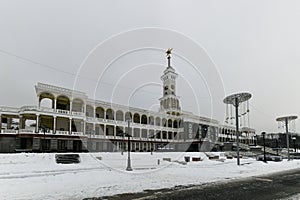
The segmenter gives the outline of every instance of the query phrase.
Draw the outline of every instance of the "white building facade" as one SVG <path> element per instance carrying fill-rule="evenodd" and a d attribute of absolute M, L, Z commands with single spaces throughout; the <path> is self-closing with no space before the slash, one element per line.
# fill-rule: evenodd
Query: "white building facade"
<path fill-rule="evenodd" d="M 181 111 L 180 102 L 176 94 L 176 79 L 178 75 L 170 64 L 170 55 L 168 55 L 168 65 L 161 77 L 163 84 L 163 95 L 160 99 L 160 110 L 157 112 L 91 99 L 83 92 L 41 83 L 37 83 L 35 87 L 36 93 L 38 100 L 38 105 L 34 106 L 24 106 L 20 108 L 4 107 L 0 107 L 0 152 L 19 152 L 28 151 L 39 152 L 43 151 L 66 152 L 101 151 L 127 151 L 127 138 L 123 135 L 128 132 L 131 136 L 131 150 L 134 151 L 207 151 L 212 149 L 216 144 L 221 145 L 225 142 L 235 142 L 236 138 L 235 128 L 231 126 L 226 126 L 221 124 L 216 120 L 194 115 L 189 112 Z M 243 127 L 240 132 L 240 139 L 242 143 L 249 144 L 253 144 L 255 131 L 254 129 Z M 51 102 L 51 106 L 45 107 L 40 104 L 46 99 Z M 128 131 L 128 120 L 130 120 L 130 127 Z M 34 123 L 28 124 L 29 121 Z"/>

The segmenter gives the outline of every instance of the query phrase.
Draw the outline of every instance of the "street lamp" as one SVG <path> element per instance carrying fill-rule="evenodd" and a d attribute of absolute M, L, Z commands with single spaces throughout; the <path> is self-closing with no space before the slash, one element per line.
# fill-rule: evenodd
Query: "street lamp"
<path fill-rule="evenodd" d="M 278 157 L 279 145 L 278 141 L 279 135 L 276 134 L 275 136 L 276 148 L 277 155 Z"/>
<path fill-rule="evenodd" d="M 285 117 L 280 117 L 275 120 L 279 122 L 283 122 L 285 123 L 286 133 L 286 140 L 287 146 L 288 156 L 288 160 L 290 160 L 289 144 L 289 138 L 288 129 L 288 125 L 289 121 L 291 121 L 297 119 L 297 116 L 283 116 Z"/>
<path fill-rule="evenodd" d="M 265 144 L 265 134 L 267 133 L 263 132 L 261 133 L 263 137 L 264 153 L 264 162 L 268 162 L 266 161 L 266 157 Z"/>
<path fill-rule="evenodd" d="M 128 121 L 128 132 L 126 136 L 128 137 L 128 153 L 127 166 L 126 170 L 128 171 L 132 171 L 130 156 L 131 147 L 130 142 L 130 136 L 131 138 L 130 131 L 130 119 L 126 120 Z"/>
<path fill-rule="evenodd" d="M 236 113 L 235 112 L 236 129 L 236 133 L 237 155 L 237 165 L 240 165 L 239 150 L 239 119 L 238 110 L 239 104 L 250 99 L 252 95 L 249 93 L 238 93 L 226 97 L 223 101 L 226 104 L 231 104 L 235 107 Z"/>

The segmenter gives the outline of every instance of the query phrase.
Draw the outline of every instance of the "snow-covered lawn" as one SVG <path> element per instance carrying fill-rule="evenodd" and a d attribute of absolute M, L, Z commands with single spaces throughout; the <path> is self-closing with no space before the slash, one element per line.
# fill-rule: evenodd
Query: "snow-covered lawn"
<path fill-rule="evenodd" d="M 80 154 L 81 163 L 77 164 L 56 164 L 55 159 L 55 153 L 35 154 L 36 153 L 20 154 L 0 154 L 0 199 L 81 199 L 87 197 L 114 195 L 114 194 L 132 192 L 140 192 L 146 189 L 152 189 L 167 188 L 179 185 L 199 184 L 203 183 L 254 176 L 285 170 L 300 168 L 300 160 L 264 163 L 250 159 L 241 159 L 241 166 L 236 166 L 236 159 L 228 159 L 223 162 L 208 159 L 204 153 L 152 153 L 131 153 L 133 171 L 129 172 L 125 171 L 127 160 L 127 152 L 122 155 L 119 153 L 84 153 Z M 203 160 L 199 162 L 190 162 L 185 165 L 173 161 L 184 161 L 184 156 L 201 157 Z M 171 162 L 163 161 L 163 158 L 171 158 Z M 161 163 L 158 165 L 158 158 Z M 101 160 L 97 158 L 101 156 Z"/>

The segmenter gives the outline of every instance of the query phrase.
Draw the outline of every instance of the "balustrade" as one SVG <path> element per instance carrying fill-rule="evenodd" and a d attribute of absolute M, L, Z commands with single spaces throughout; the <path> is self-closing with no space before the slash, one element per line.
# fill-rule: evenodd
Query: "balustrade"
<path fill-rule="evenodd" d="M 57 109 L 56 112 L 60 114 L 70 114 L 70 111 L 69 110 L 65 110 Z"/>
<path fill-rule="evenodd" d="M 26 133 L 26 134 L 31 133 L 33 133 L 31 134 L 35 133 L 35 130 L 27 129 L 20 129 L 19 132 L 19 134 Z"/>
<path fill-rule="evenodd" d="M 69 135 L 69 131 L 66 131 L 56 130 L 56 134 L 59 135 Z"/>
<path fill-rule="evenodd" d="M 17 130 L 5 129 L 0 131 L 2 132 L 0 133 L 9 134 L 16 134 L 19 132 Z"/>

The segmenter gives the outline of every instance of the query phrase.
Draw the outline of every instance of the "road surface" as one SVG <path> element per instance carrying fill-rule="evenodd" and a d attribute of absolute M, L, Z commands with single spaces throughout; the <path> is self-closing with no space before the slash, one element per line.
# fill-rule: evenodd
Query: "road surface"
<path fill-rule="evenodd" d="M 198 199 L 203 200 L 232 200 L 236 199 L 251 200 L 265 200 L 284 199 L 300 193 L 300 166 L 299 169 L 266 175 L 267 176 L 260 176 L 232 181 L 189 186 L 179 186 L 170 189 L 148 190 L 141 193 L 129 194 L 122 194 L 109 197 L 87 198 L 89 200 L 101 200 L 105 199 L 114 200 L 133 200 L 131 199 L 141 200 L 160 199 L 165 200 L 169 199 L 176 200 L 194 200 Z"/>

